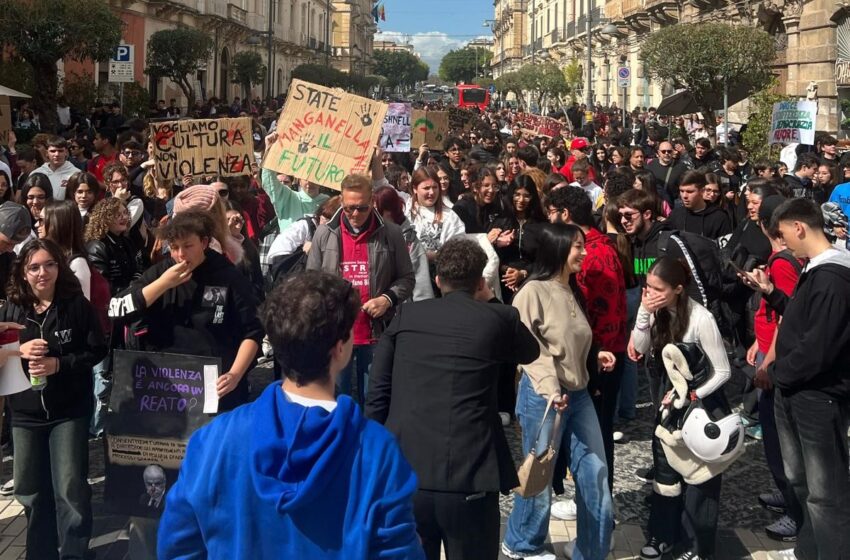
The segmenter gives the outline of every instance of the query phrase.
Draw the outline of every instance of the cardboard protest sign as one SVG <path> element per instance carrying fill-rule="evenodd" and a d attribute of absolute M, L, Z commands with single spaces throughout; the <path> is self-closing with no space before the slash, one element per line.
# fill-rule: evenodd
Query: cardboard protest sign
<path fill-rule="evenodd" d="M 410 104 L 402 103 L 390 103 L 383 123 L 382 132 L 379 145 L 384 152 L 409 152 L 411 148 L 411 125 L 412 109 Z"/>
<path fill-rule="evenodd" d="M 277 124 L 278 141 L 271 146 L 263 163 L 263 167 L 310 181 L 340 191 L 342 179 L 351 173 L 367 173 L 388 107 L 383 103 L 299 80 L 292 80 L 286 103 Z"/>
<path fill-rule="evenodd" d="M 11 107 L 9 96 L 0 96 L 0 142 L 6 143 L 8 132 L 12 130 Z"/>
<path fill-rule="evenodd" d="M 815 131 L 817 112 L 817 101 L 786 101 L 774 104 L 768 143 L 773 144 L 780 143 L 785 144 L 796 143 L 814 145 Z"/>
<path fill-rule="evenodd" d="M 471 130 L 478 116 L 474 112 L 456 107 L 450 107 L 448 111 L 449 126 L 451 130 L 457 129 L 466 131 Z"/>
<path fill-rule="evenodd" d="M 151 136 L 154 147 L 154 159 L 157 176 L 163 179 L 176 179 L 188 175 L 194 176 L 211 175 L 233 176 L 251 173 L 250 166 L 253 161 L 253 143 L 250 117 L 237 118 L 211 119 L 190 119 L 151 123 Z"/>
<path fill-rule="evenodd" d="M 561 135 L 563 125 L 556 119 L 539 115 L 527 114 L 519 114 L 517 119 L 523 131 L 539 136 L 546 136 L 550 138 L 554 138 Z"/>
<path fill-rule="evenodd" d="M 113 361 L 113 386 L 105 429 L 105 504 L 116 513 L 148 517 L 159 517 L 164 509 L 164 495 L 176 481 L 190 435 L 212 418 L 206 413 L 217 412 L 216 381 L 221 371 L 221 362 L 219 358 L 174 354 L 115 350 Z"/>
<path fill-rule="evenodd" d="M 413 122 L 412 129 L 412 147 L 416 149 L 423 144 L 427 144 L 432 149 L 442 149 L 443 143 L 449 132 L 449 124 L 448 113 L 444 111 L 435 111 L 413 110 L 412 117 Z"/>

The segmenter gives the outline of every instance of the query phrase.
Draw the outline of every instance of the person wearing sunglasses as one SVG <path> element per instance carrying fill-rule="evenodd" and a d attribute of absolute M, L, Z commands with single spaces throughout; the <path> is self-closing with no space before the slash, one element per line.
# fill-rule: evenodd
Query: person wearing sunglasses
<path fill-rule="evenodd" d="M 647 170 L 652 173 L 655 178 L 659 196 L 670 204 L 676 206 L 681 206 L 681 202 L 679 199 L 679 187 L 682 176 L 687 171 L 687 167 L 683 164 L 676 161 L 675 156 L 676 153 L 672 143 L 668 141 L 664 141 L 659 144 L 657 153 L 659 156 L 646 165 Z"/>
<path fill-rule="evenodd" d="M 352 174 L 344 178 L 341 185 L 341 208 L 329 222 L 316 228 L 308 256 L 307 270 L 320 270 L 340 276 L 352 284 L 360 295 L 361 307 L 354 324 L 354 347 L 352 359 L 338 378 L 339 390 L 345 394 L 352 394 L 352 375 L 356 376 L 357 398 L 362 407 L 368 388 L 368 374 L 372 359 L 373 347 L 382 334 L 385 324 L 393 317 L 395 307 L 411 297 L 415 284 L 415 275 L 402 230 L 395 224 L 384 220 L 372 206 L 372 181 L 368 176 Z"/>

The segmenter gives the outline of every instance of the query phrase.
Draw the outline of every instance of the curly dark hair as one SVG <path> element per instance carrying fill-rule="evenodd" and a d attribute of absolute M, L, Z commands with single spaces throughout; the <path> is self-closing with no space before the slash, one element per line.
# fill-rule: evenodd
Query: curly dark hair
<path fill-rule="evenodd" d="M 117 197 L 111 197 L 99 201 L 92 209 L 85 230 L 85 242 L 97 241 L 103 239 L 109 231 L 110 226 L 120 214 L 121 210 L 126 208 L 126 204 Z"/>
<path fill-rule="evenodd" d="M 475 293 L 487 262 L 487 255 L 477 242 L 467 238 L 455 237 L 446 242 L 439 251 L 436 261 L 436 273 L 439 278 L 441 289 L 443 293 L 460 290 Z"/>
<path fill-rule="evenodd" d="M 329 375 L 330 351 L 340 341 L 347 342 L 361 305 L 359 294 L 350 283 L 338 276 L 318 271 L 306 271 L 287 278 L 271 291 L 260 311 L 260 318 L 285 376 L 300 386 L 327 379 Z"/>
<path fill-rule="evenodd" d="M 7 299 L 11 302 L 23 308 L 29 308 L 38 303 L 38 299 L 35 295 L 26 277 L 26 267 L 35 253 L 40 250 L 44 250 L 48 252 L 58 265 L 58 275 L 56 280 L 54 301 L 69 298 L 74 295 L 82 293 L 82 289 L 78 280 L 69 266 L 62 249 L 55 243 L 47 239 L 34 239 L 24 246 L 13 264 L 6 289 Z"/>

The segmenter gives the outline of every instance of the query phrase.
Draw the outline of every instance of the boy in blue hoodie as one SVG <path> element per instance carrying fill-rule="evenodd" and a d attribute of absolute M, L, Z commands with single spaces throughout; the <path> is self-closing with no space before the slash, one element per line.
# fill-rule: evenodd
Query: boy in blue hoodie
<path fill-rule="evenodd" d="M 256 401 L 220 416 L 192 435 L 178 480 L 168 494 L 160 524 L 158 552 L 160 560 L 179 559 L 296 558 L 313 559 L 425 559 L 416 531 L 412 508 L 417 479 L 391 434 L 378 424 L 364 418 L 359 407 L 348 396 L 335 397 L 335 378 L 352 357 L 352 327 L 361 305 L 357 290 L 338 276 L 310 270 L 285 281 L 270 294 L 260 315 L 286 378 L 269 386 Z"/>

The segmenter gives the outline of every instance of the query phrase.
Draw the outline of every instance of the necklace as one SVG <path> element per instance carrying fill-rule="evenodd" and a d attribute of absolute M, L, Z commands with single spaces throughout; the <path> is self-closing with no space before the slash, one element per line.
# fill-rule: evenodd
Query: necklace
<path fill-rule="evenodd" d="M 568 300 L 568 306 L 570 311 L 570 315 L 573 319 L 577 316 L 576 312 L 577 302 L 573 293 L 571 289 L 568 288 L 569 297 Z"/>

